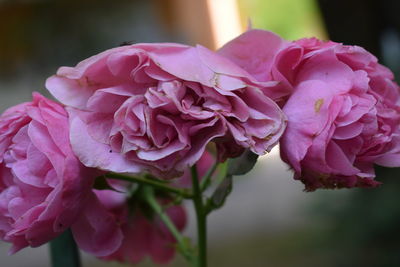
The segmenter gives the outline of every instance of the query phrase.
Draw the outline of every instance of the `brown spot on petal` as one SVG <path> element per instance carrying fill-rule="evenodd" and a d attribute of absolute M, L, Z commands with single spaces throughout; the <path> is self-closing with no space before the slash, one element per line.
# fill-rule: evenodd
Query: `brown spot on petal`
<path fill-rule="evenodd" d="M 316 101 L 314 105 L 314 109 L 316 113 L 320 113 L 319 112 L 324 102 L 324 99 L 320 98 L 322 99 L 319 99 Z"/>
<path fill-rule="evenodd" d="M 83 87 L 83 85 L 81 81 L 80 80 L 76 80 L 77 83 L 79 87 Z"/>
<path fill-rule="evenodd" d="M 267 141 L 271 140 L 274 135 L 272 134 L 269 135 L 264 138 L 265 141 Z"/>
<path fill-rule="evenodd" d="M 217 86 L 218 84 L 219 74 L 217 73 L 216 72 L 210 81 L 211 82 L 213 86 Z"/>
<path fill-rule="evenodd" d="M 90 86 L 88 87 L 96 86 L 100 86 L 100 83 L 94 82 L 89 79 L 89 77 L 85 76 L 83 78 L 75 80 L 77 83 L 79 87 L 83 87 Z"/>
<path fill-rule="evenodd" d="M 100 86 L 100 83 L 92 81 L 93 80 L 90 80 L 88 76 L 84 76 L 85 78 L 86 84 L 89 86 Z"/>

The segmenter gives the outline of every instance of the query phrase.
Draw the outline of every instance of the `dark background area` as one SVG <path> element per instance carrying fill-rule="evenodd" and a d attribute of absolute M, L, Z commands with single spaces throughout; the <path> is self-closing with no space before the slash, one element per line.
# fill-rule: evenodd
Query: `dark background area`
<path fill-rule="evenodd" d="M 255 170 L 246 177 L 236 177 L 234 190 L 225 207 L 210 217 L 210 266 L 295 267 L 323 266 L 330 267 L 390 267 L 400 266 L 400 204 L 400 184 L 399 169 L 377 168 L 377 180 L 384 182 L 380 188 L 325 191 L 310 193 L 302 192 L 302 185 L 291 178 L 291 174 L 274 153 L 268 158 L 259 162 Z M 104 0 L 12 0 L 0 2 L 0 110 L 29 99 L 32 90 L 47 94 L 43 87 L 46 77 L 54 74 L 59 66 L 70 66 L 92 55 L 126 41 L 141 42 L 183 42 L 191 44 L 200 43 L 208 47 L 213 47 L 213 40 L 210 33 L 210 21 L 206 8 L 205 0 L 120 0 L 111 2 Z M 303 23 L 319 29 L 323 23 L 330 39 L 347 44 L 357 44 L 377 55 L 380 61 L 391 68 L 398 79 L 400 71 L 400 0 L 318 0 L 240 0 L 242 19 L 245 25 L 248 17 L 254 18 L 254 27 L 268 27 L 287 38 L 299 38 L 298 33 L 305 33 L 301 29 Z M 0 243 L 2 266 L 12 267 L 33 266 L 48 266 L 48 248 L 27 249 L 13 256 L 6 256 L 7 245 Z M 120 266 L 115 263 L 103 263 L 85 255 L 84 266 Z M 187 233 L 192 236 L 195 221 L 191 219 Z M 185 266 L 179 258 L 169 266 Z M 153 266 L 149 261 L 138 266 Z M 310 20 L 315 16 L 322 20 Z M 254 7 L 246 9 L 246 5 Z"/>

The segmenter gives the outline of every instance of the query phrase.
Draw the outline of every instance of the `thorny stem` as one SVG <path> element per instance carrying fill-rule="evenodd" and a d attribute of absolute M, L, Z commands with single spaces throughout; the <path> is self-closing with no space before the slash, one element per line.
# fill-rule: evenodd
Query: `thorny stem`
<path fill-rule="evenodd" d="M 140 177 L 131 176 L 117 173 L 113 173 L 111 172 L 104 175 L 108 178 L 114 179 L 132 182 L 135 182 L 139 184 L 145 185 L 149 185 L 155 188 L 182 196 L 184 198 L 193 198 L 193 196 L 187 189 L 177 188 L 168 185 L 162 182 L 157 181 L 157 180 Z"/>

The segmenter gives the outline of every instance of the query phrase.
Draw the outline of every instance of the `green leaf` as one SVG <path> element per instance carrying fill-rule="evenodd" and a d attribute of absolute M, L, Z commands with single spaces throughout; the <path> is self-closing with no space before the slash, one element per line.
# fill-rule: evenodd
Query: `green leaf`
<path fill-rule="evenodd" d="M 216 172 L 216 177 L 214 179 L 214 184 L 219 185 L 225 178 L 228 174 L 227 172 L 228 170 L 228 161 L 226 161 L 222 163 L 219 163 Z"/>
<path fill-rule="evenodd" d="M 243 154 L 238 157 L 234 158 L 228 160 L 228 169 L 227 171 L 228 175 L 243 175 L 251 171 L 255 164 L 256 164 L 258 157 L 258 155 L 254 153 L 249 150 L 246 150 Z"/>
<path fill-rule="evenodd" d="M 231 175 L 229 175 L 225 177 L 225 178 L 218 186 L 208 201 L 207 206 L 207 211 L 209 212 L 212 210 L 217 209 L 223 206 L 228 195 L 231 193 L 233 185 L 233 179 Z"/>

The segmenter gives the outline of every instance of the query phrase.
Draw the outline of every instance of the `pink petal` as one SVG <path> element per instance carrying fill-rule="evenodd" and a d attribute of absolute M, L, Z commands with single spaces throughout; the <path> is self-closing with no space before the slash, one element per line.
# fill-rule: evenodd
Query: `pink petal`
<path fill-rule="evenodd" d="M 269 73 L 273 65 L 274 59 L 280 49 L 281 49 L 286 45 L 286 41 L 285 41 L 277 35 L 268 31 L 260 30 L 254 29 L 256 30 L 249 30 L 238 37 L 232 40 L 219 49 L 218 53 L 230 59 L 245 70 L 254 76 L 258 81 L 265 81 L 270 79 Z"/>
<path fill-rule="evenodd" d="M 116 251 L 120 246 L 123 239 L 123 235 L 120 228 L 117 224 L 115 217 L 103 207 L 95 195 L 91 193 L 90 197 L 85 210 L 76 223 L 72 225 L 72 232 L 77 245 L 83 250 L 96 256 L 106 256 Z"/>
<path fill-rule="evenodd" d="M 136 173 L 142 170 L 141 166 L 133 162 L 128 160 L 122 155 L 118 153 L 110 152 L 110 146 L 97 142 L 88 134 L 87 127 L 78 116 L 79 112 L 71 108 L 68 110 L 70 117 L 70 137 L 73 150 L 83 164 L 88 167 L 93 167 L 116 172 L 129 172 Z"/>

